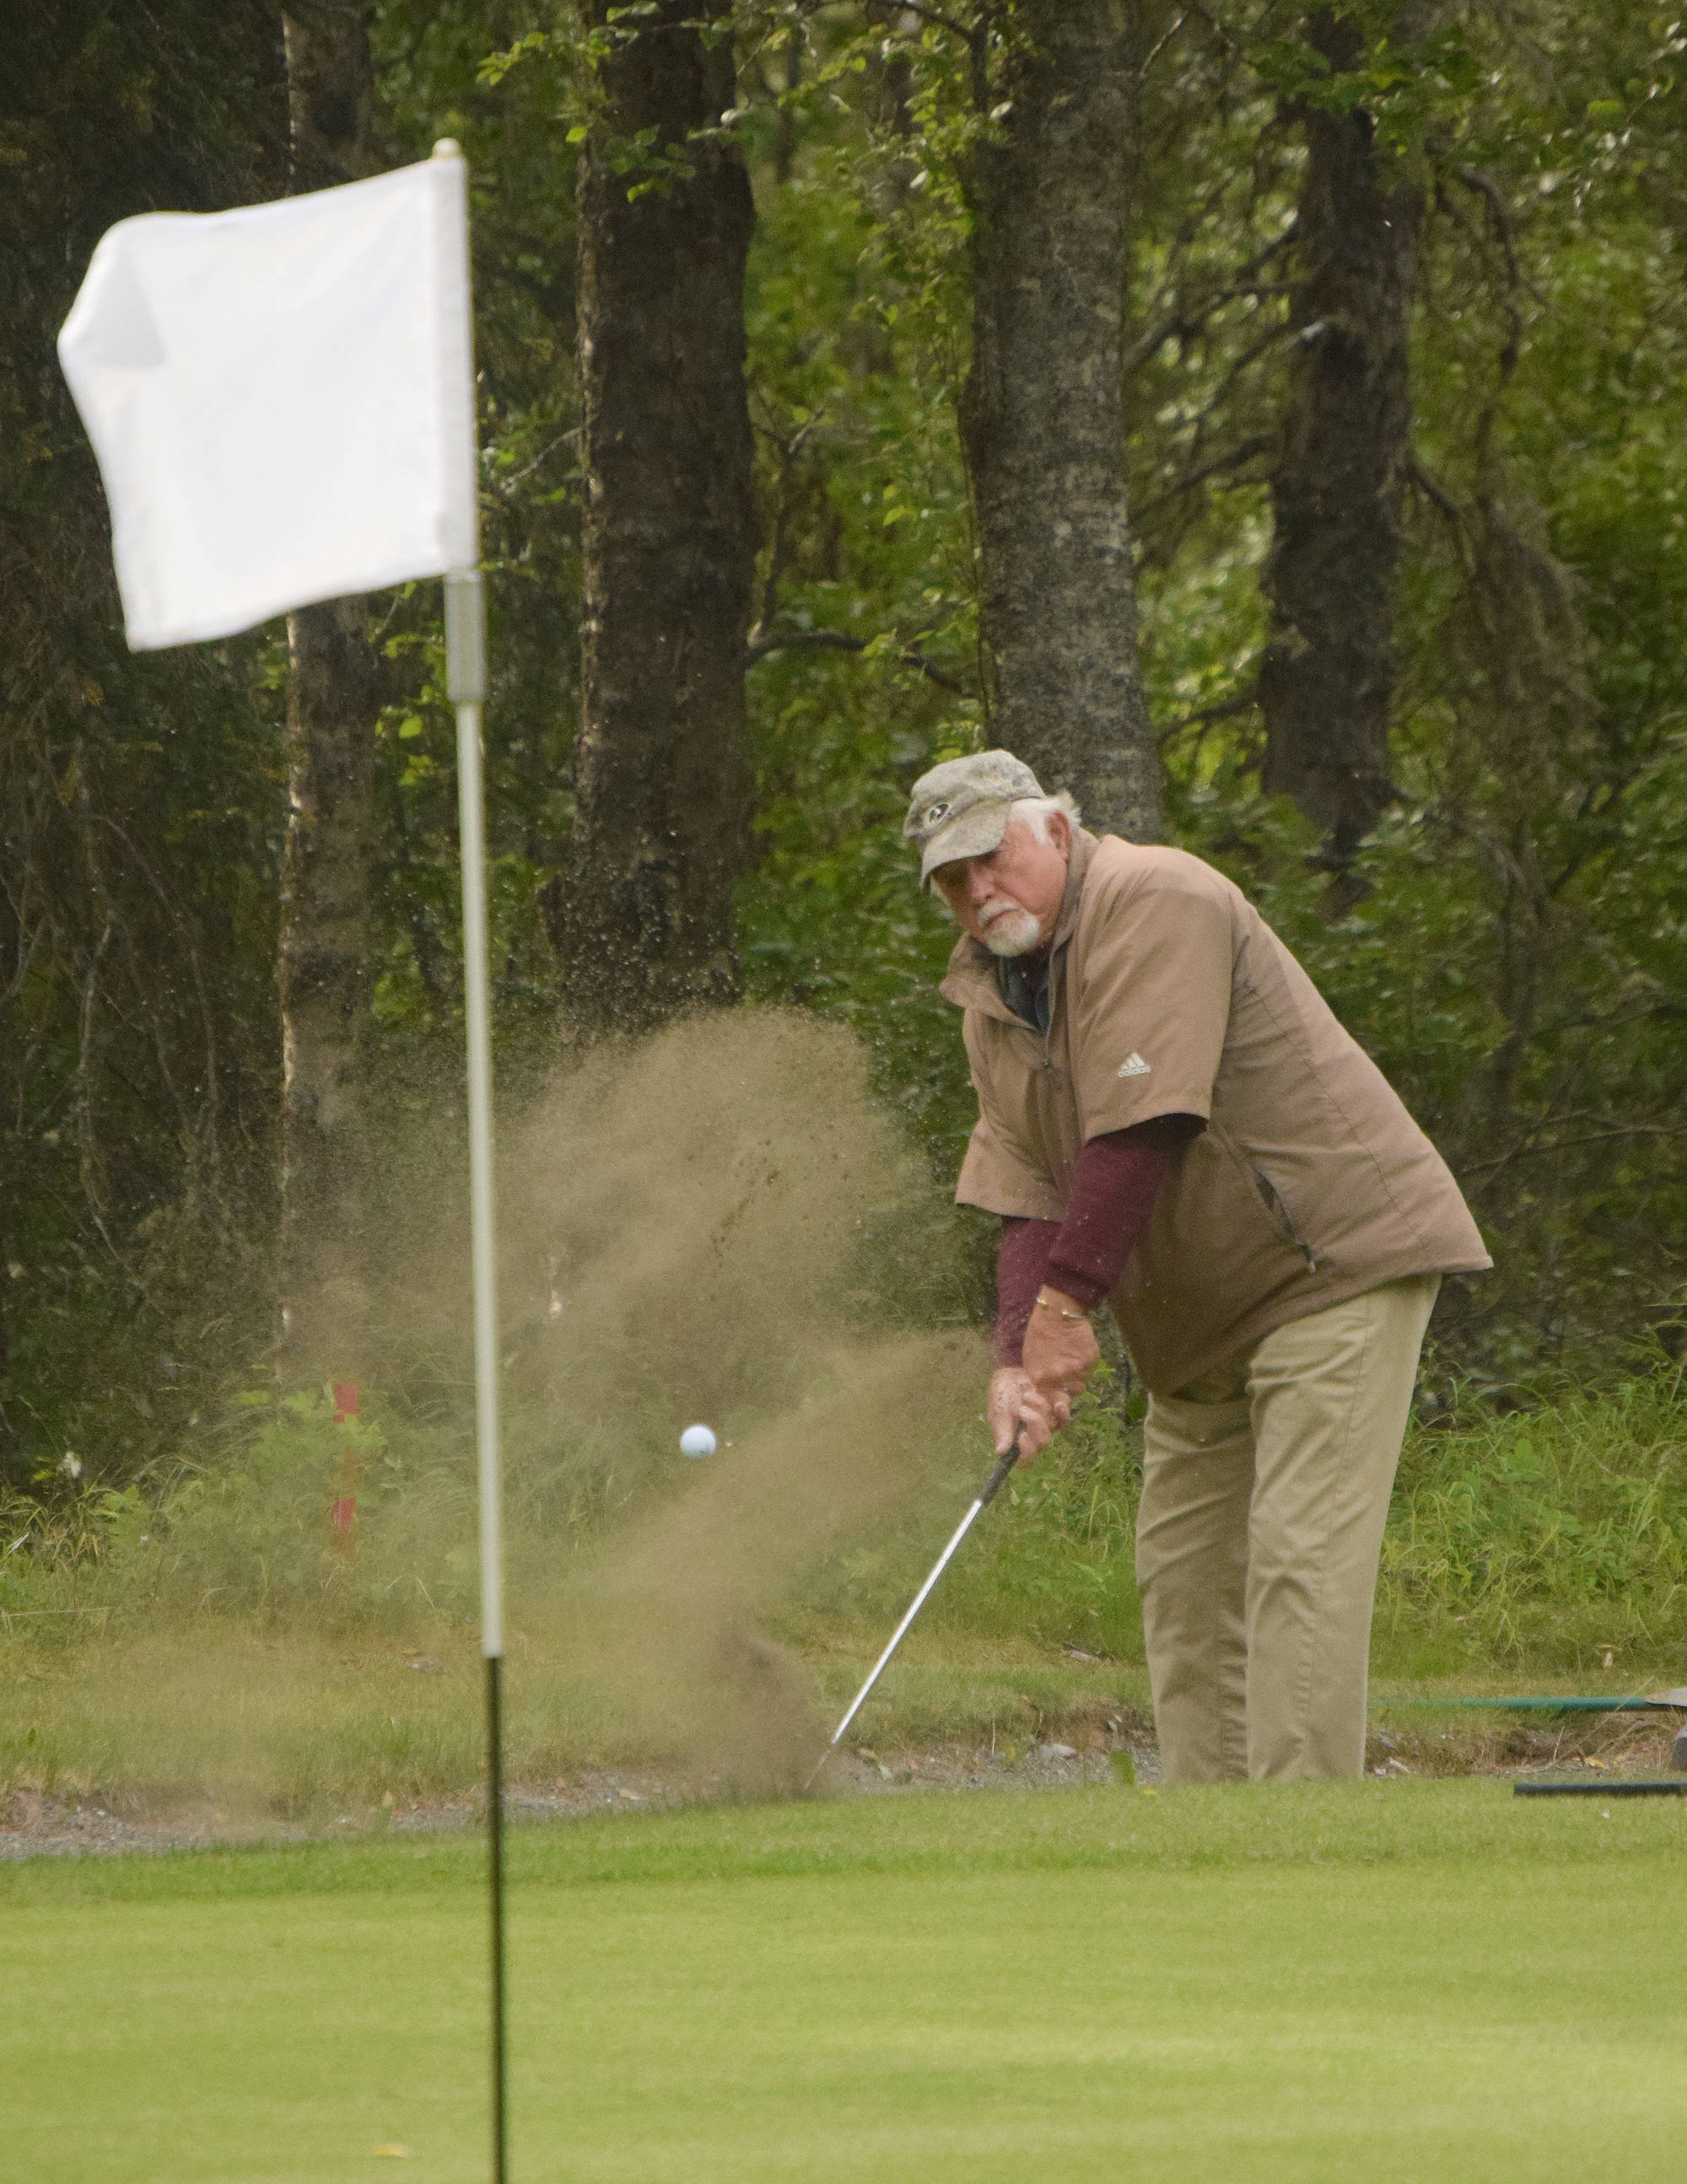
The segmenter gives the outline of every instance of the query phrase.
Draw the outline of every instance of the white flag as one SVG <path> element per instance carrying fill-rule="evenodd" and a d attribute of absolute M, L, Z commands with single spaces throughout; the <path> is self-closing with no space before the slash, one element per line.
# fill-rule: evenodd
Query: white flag
<path fill-rule="evenodd" d="M 465 161 L 439 156 L 378 177 L 293 198 L 208 215 L 151 214 L 121 221 L 102 238 L 58 343 L 61 363 L 95 449 L 110 507 L 116 571 L 131 649 L 152 649 L 230 635 L 292 607 L 473 566 L 476 557 L 475 448 Z"/>

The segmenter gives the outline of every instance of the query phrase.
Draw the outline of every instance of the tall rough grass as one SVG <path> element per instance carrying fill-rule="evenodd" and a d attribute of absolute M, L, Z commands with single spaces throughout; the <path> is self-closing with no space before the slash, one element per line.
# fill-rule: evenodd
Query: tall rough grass
<path fill-rule="evenodd" d="M 1469 1396 L 1434 1423 L 1415 1425 L 1404 1450 L 1384 1543 L 1372 1646 L 1378 1670 L 1406 1677 L 1533 1674 L 1543 1677 L 1687 1680 L 1687 1370 L 1655 1351 L 1634 1373 L 1594 1390 L 1563 1380 L 1515 1391 L 1520 1407 L 1503 1414 Z M 1051 1643 L 1139 1662 L 1143 1651 L 1133 1571 L 1133 1530 L 1140 1482 L 1139 1400 L 1126 1416 L 1105 1374 L 1037 1468 L 1020 1474 L 933 1603 L 938 1621 L 990 1637 L 1024 1632 Z M 929 1542 L 906 1537 L 860 1546 L 832 1567 L 814 1597 L 829 1613 L 882 1618 L 908 1589 Z"/>
<path fill-rule="evenodd" d="M 299 1396 L 235 1415 L 194 1458 L 136 1486 L 0 1510 L 0 1626 L 13 1637 L 63 1646 L 89 1632 L 182 1628 L 201 1616 L 270 1634 L 382 1631 L 398 1638 L 473 1621 L 476 1585 L 473 1474 L 457 1424 L 368 1413 L 336 1424 L 326 1396 Z M 1687 1681 L 1687 1398 L 1682 1368 L 1660 1361 L 1598 1391 L 1560 1384 L 1501 1416 L 1473 1401 L 1408 1436 L 1384 1544 L 1376 1621 L 1377 1665 L 1400 1674 L 1664 1673 Z M 1129 1661 L 1142 1658 L 1132 1542 L 1140 1474 L 1140 1429 L 1104 1376 L 1069 1433 L 1002 1496 L 932 1604 L 935 1624 L 986 1639 L 1025 1636 Z M 695 1475 L 673 1451 L 679 1419 L 663 1415 L 571 1429 L 543 1410 L 516 1408 L 510 1420 L 507 1487 L 512 1598 L 536 1610 L 563 1590 L 576 1556 L 682 1490 Z M 962 1474 L 942 1469 L 890 1530 L 855 1541 L 795 1584 L 779 1620 L 788 1635 L 814 1616 L 877 1627 L 909 1593 L 946 1526 Z M 358 1501 L 354 1532 L 337 1532 L 329 1513 L 348 1491 Z"/>
<path fill-rule="evenodd" d="M 124 1490 L 96 1489 L 49 1506 L 19 1499 L 0 1512 L 0 1620 L 16 1635 L 62 1641 L 84 1629 L 181 1627 L 202 1615 L 262 1632 L 331 1632 L 370 1629 L 419 1635 L 440 1619 L 462 1624 L 475 1616 L 477 1590 L 475 1474 L 458 1424 L 383 1417 L 380 1407 L 338 1420 L 326 1390 L 253 1402 L 209 1429 L 192 1449 Z M 507 1446 L 506 1506 L 515 1591 L 653 1494 L 660 1465 L 637 1459 L 635 1436 L 562 1438 L 537 1415 L 515 1413 Z"/>
<path fill-rule="evenodd" d="M 464 1791 L 477 1773 L 472 1463 L 459 1428 L 379 1411 L 337 1424 L 327 1400 L 298 1396 L 240 1413 L 170 1474 L 136 1488 L 0 1511 L 0 1645 L 10 1669 L 0 1708 L 0 1790 L 91 1795 L 144 1809 L 197 1802 L 266 1822 Z M 1565 1388 L 1504 1417 L 1470 1406 L 1410 1438 L 1385 1544 L 1372 1662 L 1380 1674 L 1464 1686 L 1617 1691 L 1687 1682 L 1687 1415 L 1679 1373 L 1661 1368 L 1594 1393 Z M 1141 1703 L 1141 1629 L 1132 1568 L 1140 1429 L 1104 1384 L 1048 1457 L 1005 1490 L 944 1581 L 869 1724 L 876 1740 L 937 1734 L 1022 1737 L 1077 1702 Z M 536 1780 L 593 1761 L 670 1763 L 677 1745 L 722 1743 L 673 1663 L 654 1680 L 688 1718 L 671 1722 L 593 1660 L 561 1604 L 583 1601 L 621 1537 L 685 1536 L 696 1470 L 672 1451 L 676 1419 L 567 1434 L 519 1406 L 511 1422 L 512 1769 Z M 821 1563 L 793 1559 L 788 1583 L 752 1604 L 765 1629 L 803 1647 L 829 1708 L 840 1705 L 911 1593 L 987 1458 L 977 1429 L 960 1438 L 893 1520 L 864 1523 Z M 619 1605 L 634 1652 L 673 1620 L 665 1586 L 686 1576 L 666 1564 L 661 1582 Z M 350 1541 L 331 1521 L 350 1479 L 359 1505 Z M 1100 1659 L 1053 1661 L 1055 1647 Z"/>
<path fill-rule="evenodd" d="M 1682 1365 L 1654 1357 L 1650 1369 L 1594 1392 L 1565 1383 L 1504 1416 L 1467 1402 L 1447 1421 L 1414 1434 L 1406 1448 L 1384 1552 L 1378 1624 L 1387 1648 L 1426 1673 L 1489 1663 L 1567 1673 L 1675 1667 L 1674 1682 L 1687 1680 L 1687 1418 Z"/>

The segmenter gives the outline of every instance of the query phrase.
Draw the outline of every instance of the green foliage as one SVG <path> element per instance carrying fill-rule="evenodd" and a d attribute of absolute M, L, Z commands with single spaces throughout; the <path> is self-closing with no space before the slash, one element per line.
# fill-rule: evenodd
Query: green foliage
<path fill-rule="evenodd" d="M 325 1396 L 253 1394 L 145 1485 L 0 1503 L 0 1625 L 15 1668 L 0 1724 L 0 1792 L 19 1786 L 136 1798 L 203 1797 L 271 1819 L 454 1791 L 474 1777 L 476 1544 L 473 1468 L 464 1435 L 392 1404 L 337 1423 Z M 1687 1633 L 1687 1394 L 1679 1369 L 1656 1367 L 1595 1390 L 1559 1383 L 1502 1417 L 1469 1397 L 1410 1435 L 1384 1543 L 1372 1663 L 1396 1679 L 1623 1692 L 1677 1680 Z M 999 1496 L 955 1558 L 876 1706 L 874 1738 L 1001 1737 L 1011 1747 L 1055 1722 L 1144 1705 L 1140 1623 L 1132 1573 L 1141 1403 L 1104 1378 L 1070 1429 Z M 576 1612 L 595 1557 L 692 1485 L 692 1468 L 672 1453 L 679 1413 L 654 1398 L 609 1424 L 559 1421 L 549 1407 L 515 1404 L 508 1428 L 514 1767 L 534 1780 L 593 1757 L 626 1763 L 665 1748 L 639 1712 L 594 1685 Z M 927 1570 L 983 1465 L 978 1435 L 960 1469 L 949 1459 L 897 1521 L 790 1580 L 771 1628 L 805 1651 L 825 1707 L 842 1708 Z M 353 1531 L 335 1528 L 334 1507 L 356 1496 Z"/>
<path fill-rule="evenodd" d="M 1499 1415 L 1471 1402 L 1407 1445 L 1384 1553 L 1378 1621 L 1390 1653 L 1446 1667 L 1528 1662 L 1554 1673 L 1592 1675 L 1614 1669 L 1623 1680 L 1677 1659 L 1687 1635 L 1687 1405 L 1679 1367 L 1619 1380 L 1597 1395 L 1568 1384 L 1555 1389 L 1551 1404 Z"/>
<path fill-rule="evenodd" d="M 1018 1473 L 999 1498 L 999 1511 L 938 1613 L 953 1626 L 1000 1637 L 1022 1630 L 1044 1642 L 1137 1663 L 1144 1658 L 1141 1620 L 1133 1571 L 1133 1535 L 1141 1475 L 1140 1397 L 1122 1409 L 1114 1376 L 1104 1367 L 1076 1409 L 1073 1423 L 1032 1468 Z"/>
<path fill-rule="evenodd" d="M 434 1424 L 415 1412 L 338 1418 L 326 1390 L 276 1397 L 256 1390 L 187 1443 L 192 1452 L 159 1466 L 155 1476 L 122 1490 L 93 1487 L 48 1507 L 21 1496 L 0 1505 L 0 1613 L 45 1625 L 29 1635 L 47 1643 L 119 1627 L 174 1629 L 203 1615 L 256 1632 L 417 1631 L 470 1625 L 479 1594 L 473 1457 L 459 1426 Z M 599 1433 L 563 1439 L 542 1413 L 515 1409 L 506 1440 L 512 1583 L 518 1597 L 562 1552 L 571 1554 L 592 1543 L 610 1518 L 635 1509 L 650 1495 L 651 1440 L 635 1424 L 613 1442 Z"/>
<path fill-rule="evenodd" d="M 132 1469 L 243 1357 L 270 1280 L 260 1242 L 272 1209 L 265 1156 L 280 1056 L 274 1006 L 276 898 L 281 822 L 277 716 L 261 686 L 260 647 L 250 639 L 168 655 L 130 655 L 120 638 L 103 500 L 92 458 L 56 364 L 52 343 L 99 234 L 120 217 L 158 209 L 199 209 L 274 193 L 285 186 L 286 110 L 278 21 L 256 5 L 169 0 L 148 15 L 87 4 L 30 11 L 10 42 L 0 123 L 0 1479 L 22 1483 L 77 1449 L 107 1476 Z"/>
<path fill-rule="evenodd" d="M 1496 1246 L 1497 1276 L 1450 1288 L 1439 1324 L 1465 1371 L 1500 1382 L 1545 1357 L 1587 1354 L 1669 1303 L 1681 1275 L 1672 1239 L 1687 1229 L 1681 1151 L 1682 833 L 1687 786 L 1673 632 L 1685 606 L 1675 532 L 1679 259 L 1662 211 L 1669 80 L 1652 36 L 1541 9 L 1526 35 L 1547 40 L 1565 73 L 1545 89 L 1508 29 L 1472 14 L 1332 83 L 1315 56 L 1292 85 L 1273 69 L 1272 38 L 1300 32 L 1301 11 L 1256 9 L 1221 37 L 1167 15 L 1144 86 L 1129 391 L 1146 677 L 1163 737 L 1173 837 L 1221 865 L 1260 903 L 1451 1160 Z M 802 148 L 785 181 L 759 177 L 762 222 L 752 325 L 752 369 L 765 388 L 801 333 L 867 308 L 882 332 L 867 415 L 810 335 L 801 408 L 780 435 L 827 496 L 769 493 L 781 593 L 816 631 L 860 622 L 898 648 L 926 642 L 907 611 L 920 582 L 963 682 L 973 616 L 967 564 L 938 560 L 968 536 L 952 409 L 966 362 L 966 170 L 982 125 L 963 44 L 933 20 L 817 51 Z M 1402 596 L 1397 773 L 1406 796 L 1365 851 L 1357 905 L 1333 907 L 1311 831 L 1289 806 L 1260 795 L 1252 671 L 1263 635 L 1256 577 L 1271 532 L 1263 484 L 1285 333 L 1282 255 L 1299 175 L 1296 128 L 1273 98 L 1317 89 L 1370 104 L 1429 188 L 1417 393 L 1420 456 Z M 740 900 L 751 990 L 840 1014 L 875 1042 L 884 1089 L 922 1132 L 937 1171 L 952 1173 L 972 1112 L 951 1015 L 930 995 L 948 934 L 900 879 L 895 816 L 912 776 L 941 753 L 989 738 L 976 699 L 946 706 L 905 672 L 795 649 L 752 670 L 768 855 Z M 909 573 L 877 558 L 852 516 L 882 505 L 933 511 Z M 1619 140 L 1586 108 L 1609 81 L 1631 81 L 1638 123 Z M 843 157 L 838 101 L 853 109 L 865 148 Z M 804 585 L 805 554 L 827 557 L 823 582 Z"/>
<path fill-rule="evenodd" d="M 1384 1548 L 1373 1649 L 1378 1669 L 1411 1676 L 1520 1674 L 1627 1690 L 1671 1674 L 1687 1645 L 1687 1392 L 1680 1369 L 1653 1357 L 1651 1369 L 1613 1375 L 1597 1390 L 1562 1379 L 1511 1394 L 1519 1406 L 1498 1413 L 1469 1386 L 1457 1391 L 1450 1410 L 1414 1426 L 1406 1445 Z M 1116 1383 L 1103 1372 L 1066 1432 L 1000 1496 L 928 1611 L 934 1625 L 972 1641 L 1027 1635 L 1044 1643 L 1139 1663 L 1144 1654 L 1132 1557 L 1140 1476 L 1140 1397 L 1120 1407 Z M 816 1611 L 870 1624 L 893 1618 L 919 1582 L 943 1521 L 935 1503 L 926 1533 L 855 1548 L 814 1588 Z"/>
<path fill-rule="evenodd" d="M 1402 38 L 1392 5 L 1357 6 L 1363 65 L 1331 77 L 1286 0 L 1206 11 L 1145 7 L 1126 387 L 1145 675 L 1164 751 L 1173 838 L 1222 866 L 1261 904 L 1454 1164 L 1496 1251 L 1495 1276 L 1450 1290 L 1437 1325 L 1448 1371 L 1495 1390 L 1556 1358 L 1599 1362 L 1679 1296 L 1687 1214 L 1687 515 L 1679 26 L 1666 14 L 1548 1 L 1434 10 L 1427 36 Z M 170 0 L 144 18 L 91 4 L 34 12 L 15 42 L 0 120 L 0 1472 L 70 1521 L 60 1459 L 74 1451 L 93 1486 L 123 1485 L 184 1445 L 253 1374 L 270 1340 L 279 1050 L 273 966 L 283 805 L 281 633 L 132 659 L 118 638 L 97 480 L 50 348 L 96 237 L 129 213 L 246 202 L 286 188 L 285 67 L 273 9 Z M 898 833 L 905 790 L 933 760 L 990 739 L 968 492 L 954 416 L 968 359 L 969 174 L 992 147 L 1016 12 L 743 3 L 733 131 L 752 169 L 759 220 L 746 304 L 764 534 L 749 677 L 760 854 L 738 897 L 746 990 L 847 1022 L 871 1044 L 877 1090 L 947 1179 L 972 1118 L 954 1013 L 934 994 L 951 934 L 912 883 Z M 572 184 L 594 53 L 647 20 L 625 8 L 594 33 L 540 0 L 382 0 L 371 12 L 385 148 L 395 163 L 452 134 L 470 158 L 494 691 L 487 717 L 499 1058 L 507 1084 L 548 1063 L 557 994 L 537 890 L 565 866 L 571 816 L 580 580 Z M 1307 825 L 1258 790 L 1259 568 L 1271 541 L 1267 474 L 1287 349 L 1289 252 L 1306 104 L 1361 105 L 1425 192 L 1394 744 L 1402 800 L 1363 851 L 1359 900 L 1333 897 Z M 421 1114 L 455 1081 L 459 987 L 453 733 L 432 588 L 415 586 L 385 606 L 386 694 L 377 744 L 376 1068 L 384 1102 Z M 988 1223 L 977 1223 L 972 1308 L 988 1310 Z"/>
<path fill-rule="evenodd" d="M 1226 295 L 1188 245 L 1174 197 L 1146 209 L 1144 318 L 1164 341 L 1139 369 L 1137 488 L 1144 592 L 1144 664 L 1168 758 L 1168 808 L 1176 838 L 1219 864 L 1256 898 L 1451 1162 L 1495 1247 L 1496 1275 L 1449 1291 L 1437 1325 L 1467 1372 L 1500 1380 L 1554 1355 L 1595 1358 L 1677 1295 L 1684 1224 L 1681 841 L 1687 797 L 1679 666 L 1668 634 L 1687 603 L 1675 521 L 1679 436 L 1669 426 L 1682 332 L 1679 246 L 1662 208 L 1673 82 L 1655 25 L 1543 8 L 1515 25 L 1468 14 L 1459 33 L 1483 61 L 1479 86 L 1462 75 L 1424 138 L 1428 211 L 1423 245 L 1395 748 L 1402 803 L 1366 848 L 1358 900 L 1333 901 L 1309 827 L 1259 794 L 1250 677 L 1261 637 L 1255 573 L 1270 538 L 1257 423 L 1268 432 L 1283 321 L 1267 278 L 1294 184 L 1281 131 L 1246 105 L 1246 76 L 1187 47 L 1177 84 L 1157 86 L 1144 121 L 1151 132 L 1205 102 L 1213 119 L 1156 164 L 1238 237 L 1241 294 Z M 1586 112 L 1611 82 L 1628 83 L 1631 126 L 1616 135 Z M 1552 71 L 1533 67 L 1514 40 L 1527 35 L 1551 46 Z M 1219 147 L 1235 148 L 1227 173 L 1209 174 Z"/>
<path fill-rule="evenodd" d="M 910 889 L 899 832 L 907 783 L 944 752 L 976 747 L 981 731 L 969 521 L 953 410 L 955 298 L 904 234 L 874 216 L 884 162 L 829 112 L 786 181 L 761 184 L 747 301 L 752 403 L 769 524 L 752 648 L 768 647 L 749 673 L 750 719 L 759 761 L 760 863 L 738 895 L 746 988 L 755 998 L 792 1000 L 851 1024 L 873 1050 L 877 1087 L 910 1120 L 941 1173 L 952 1173 L 973 1117 L 951 1010 L 933 992 L 955 936 L 933 901 Z M 836 54 L 821 86 L 840 72 Z"/>

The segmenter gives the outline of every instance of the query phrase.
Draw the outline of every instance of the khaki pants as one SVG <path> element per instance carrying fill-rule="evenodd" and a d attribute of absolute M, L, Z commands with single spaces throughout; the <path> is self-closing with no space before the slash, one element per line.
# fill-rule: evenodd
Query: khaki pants
<path fill-rule="evenodd" d="M 1357 1776 L 1363 1769 L 1369 1633 L 1382 1537 L 1424 1333 L 1440 1280 L 1434 1273 L 1399 1279 L 1283 1326 L 1171 1399 L 1150 1399 L 1136 1563 L 1162 1763 L 1168 1781 Z"/>

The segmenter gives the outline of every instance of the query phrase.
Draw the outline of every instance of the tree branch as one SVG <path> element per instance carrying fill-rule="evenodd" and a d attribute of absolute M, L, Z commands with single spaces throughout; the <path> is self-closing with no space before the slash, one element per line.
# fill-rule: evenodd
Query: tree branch
<path fill-rule="evenodd" d="M 1581 1135 L 1532 1143 L 1527 1136 L 1504 1153 L 1487 1161 L 1465 1164 L 1461 1172 L 1463 1177 L 1488 1178 L 1516 1160 L 1550 1155 L 1577 1148 L 1614 1143 L 1637 1138 L 1675 1138 L 1687 1135 L 1687 1123 L 1656 1123 L 1625 1124 L 1595 1118 L 1601 1123 L 1601 1128 Z"/>
<path fill-rule="evenodd" d="M 1272 435 L 1263 433 L 1254 435 L 1225 454 L 1213 458 L 1142 504 L 1134 513 L 1138 521 L 1161 507 L 1193 490 L 1215 474 L 1239 468 L 1272 445 Z"/>
<path fill-rule="evenodd" d="M 1167 727 L 1157 738 L 1158 746 L 1163 750 L 1175 737 L 1192 727 L 1205 727 L 1218 721 L 1236 716 L 1255 708 L 1258 702 L 1257 682 L 1252 682 L 1243 691 L 1227 699 L 1184 716 Z"/>
<path fill-rule="evenodd" d="M 1466 165 L 1454 170 L 1456 179 L 1486 203 L 1504 253 L 1508 278 L 1512 286 L 1527 288 L 1538 302 L 1545 300 L 1523 276 L 1515 246 L 1515 222 L 1512 211 L 1495 183 L 1478 169 Z"/>
<path fill-rule="evenodd" d="M 1129 344 L 1122 359 L 1122 376 L 1127 377 L 1148 360 L 1164 342 L 1176 335 L 1188 336 L 1198 331 L 1226 303 L 1244 297 L 1285 292 L 1283 284 L 1262 284 L 1251 278 L 1289 244 L 1296 232 L 1293 226 L 1239 266 L 1225 286 L 1167 313 Z"/>
<path fill-rule="evenodd" d="M 582 428 L 576 426 L 561 433 L 544 445 L 536 455 L 519 469 L 496 482 L 497 489 L 507 498 L 514 488 L 537 468 L 558 448 L 571 443 L 578 443 Z"/>
<path fill-rule="evenodd" d="M 969 26 L 929 6 L 910 3 L 910 0 L 896 0 L 896 3 L 886 11 L 893 14 L 910 14 L 937 27 L 944 28 L 969 43 L 977 34 L 977 25 Z"/>
<path fill-rule="evenodd" d="M 816 630 L 762 634 L 753 630 L 746 649 L 747 667 L 778 651 L 788 649 L 826 649 L 859 654 L 867 651 L 869 641 L 842 632 Z M 916 650 L 902 649 L 894 656 L 904 664 L 916 668 L 927 678 L 944 688 L 962 695 L 967 694 L 964 685 L 936 667 Z"/>
<path fill-rule="evenodd" d="M 1160 56 L 1175 39 L 1196 11 L 1192 8 L 1187 8 L 1178 15 L 1169 26 L 1155 42 L 1140 64 L 1139 75 L 1145 76 Z"/>
<path fill-rule="evenodd" d="M 1407 482 L 1417 488 L 1449 522 L 1462 531 L 1463 524 L 1463 515 L 1456 501 L 1437 482 L 1414 451 L 1409 451 L 1404 466 Z"/>

